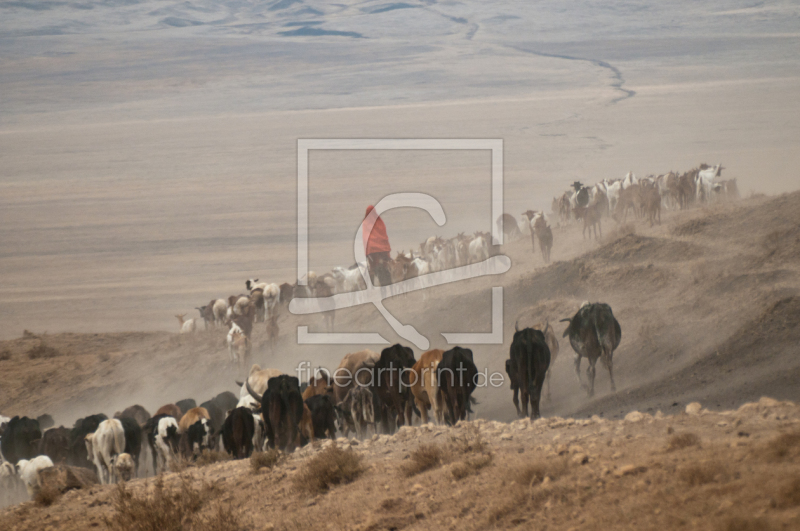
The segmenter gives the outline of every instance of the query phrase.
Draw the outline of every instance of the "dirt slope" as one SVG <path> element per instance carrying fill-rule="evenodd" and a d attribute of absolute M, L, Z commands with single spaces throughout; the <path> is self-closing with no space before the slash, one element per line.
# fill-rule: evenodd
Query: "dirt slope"
<path fill-rule="evenodd" d="M 630 413 L 625 420 L 544 418 L 533 423 L 522 419 L 509 424 L 479 419 L 452 427 L 405 427 L 392 437 L 383 435 L 359 442 L 339 439 L 336 444 L 360 456 L 362 472 L 352 483 L 335 485 L 320 493 L 306 490 L 307 482 L 301 479 L 333 442 L 317 443 L 280 460 L 276 466 L 253 472 L 249 460 L 221 462 L 165 475 L 166 493 L 196 493 L 187 514 L 199 523 L 194 529 L 300 530 L 310 528 L 340 530 L 461 529 L 675 529 L 711 531 L 796 529 L 800 523 L 800 407 L 766 398 L 733 411 L 710 412 L 695 405 L 675 415 Z M 136 500 L 150 498 L 147 512 L 120 511 L 117 487 L 107 486 L 69 492 L 47 508 L 28 502 L 0 512 L 0 528 L 9 530 L 48 529 L 81 530 L 96 527 L 116 529 L 113 519 L 120 514 L 135 514 L 142 525 L 153 521 L 161 506 L 153 502 L 153 478 L 134 480 L 126 488 Z M 438 462 L 422 456 L 438 454 Z M 411 466 L 421 472 L 408 477 Z"/>

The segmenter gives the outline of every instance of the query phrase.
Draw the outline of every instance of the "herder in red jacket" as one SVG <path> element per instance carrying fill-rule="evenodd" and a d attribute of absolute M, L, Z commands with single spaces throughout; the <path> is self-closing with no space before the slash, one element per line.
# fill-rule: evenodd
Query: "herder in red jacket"
<path fill-rule="evenodd" d="M 366 219 L 375 207 L 369 205 L 366 210 L 365 219 L 362 226 L 363 240 L 369 269 L 372 274 L 374 284 L 374 276 L 377 276 L 381 286 L 386 286 L 391 284 L 391 275 L 387 265 L 391 260 L 390 254 L 391 248 L 389 242 L 385 224 L 380 217 L 376 218 L 373 225 Z"/>

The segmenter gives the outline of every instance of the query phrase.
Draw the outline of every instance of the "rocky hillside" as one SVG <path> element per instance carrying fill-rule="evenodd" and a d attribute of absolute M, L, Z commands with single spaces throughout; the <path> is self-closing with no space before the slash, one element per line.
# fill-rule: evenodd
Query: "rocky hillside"
<path fill-rule="evenodd" d="M 248 460 L 182 465 L 183 471 L 164 475 L 162 480 L 137 479 L 122 487 L 100 486 L 70 491 L 59 498 L 21 504 L 0 513 L 0 528 L 7 530 L 163 529 L 270 530 L 329 529 L 333 530 L 466 529 L 508 528 L 553 530 L 674 529 L 713 531 L 797 529 L 800 525 L 800 406 L 765 398 L 732 411 L 712 412 L 693 402 L 678 414 L 629 412 L 623 420 L 550 418 L 503 423 L 478 419 L 451 428 L 435 426 L 405 427 L 393 436 L 377 435 L 363 441 L 341 439 L 314 444 L 286 457 L 260 453 Z"/>

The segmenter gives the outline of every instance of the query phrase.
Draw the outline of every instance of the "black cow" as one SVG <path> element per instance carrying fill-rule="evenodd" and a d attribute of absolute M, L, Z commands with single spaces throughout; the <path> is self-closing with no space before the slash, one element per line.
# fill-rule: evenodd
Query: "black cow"
<path fill-rule="evenodd" d="M 513 392 L 513 401 L 519 416 L 528 416 L 528 401 L 531 407 L 530 418 L 535 419 L 540 417 L 539 405 L 543 383 L 550 364 L 550 350 L 546 342 L 543 332 L 530 328 L 519 330 L 515 326 L 515 332 L 510 349 L 510 358 L 506 363 L 506 370 L 509 375 Z M 521 390 L 522 396 L 522 410 L 520 410 L 518 394 Z"/>
<path fill-rule="evenodd" d="M 186 457 L 193 456 L 195 457 L 204 449 L 210 448 L 213 432 L 209 421 L 205 419 L 201 419 L 190 426 L 185 432 L 181 434 L 179 446 L 181 454 Z"/>
<path fill-rule="evenodd" d="M 175 418 L 171 415 L 165 414 L 157 414 L 149 419 L 142 427 L 142 431 L 147 440 L 149 446 L 151 450 L 153 469 L 154 473 L 157 473 L 157 460 L 156 439 L 158 436 L 158 427 L 159 421 L 163 418 L 170 417 Z M 168 438 L 165 442 L 171 447 L 174 453 L 177 452 L 178 434 L 169 434 Z"/>
<path fill-rule="evenodd" d="M 124 409 L 123 411 L 115 413 L 113 417 L 119 419 L 127 417 L 132 418 L 137 421 L 140 427 L 144 426 L 151 417 L 150 413 L 142 406 L 137 404 Z"/>
<path fill-rule="evenodd" d="M 575 369 L 579 384 L 583 387 L 580 377 L 580 368 L 581 358 L 586 357 L 589 363 L 587 374 L 589 381 L 588 393 L 590 397 L 594 395 L 595 364 L 599 358 L 608 369 L 612 392 L 616 391 L 613 375 L 613 352 L 618 346 L 621 340 L 621 328 L 609 305 L 604 303 L 586 303 L 578 311 L 572 319 L 561 319 L 570 323 L 564 332 L 563 337 L 569 336 L 570 343 L 575 353 Z"/>
<path fill-rule="evenodd" d="M 299 426 L 303 413 L 303 400 L 299 388 L 299 378 L 287 375 L 281 375 L 269 379 L 263 396 L 258 395 L 251 387 L 248 379 L 245 384 L 248 392 L 261 403 L 261 412 L 264 422 L 270 447 L 290 452 L 294 450 L 299 440 Z"/>
<path fill-rule="evenodd" d="M 39 429 L 43 432 L 56 425 L 52 416 L 48 414 L 44 414 L 39 416 L 36 419 L 39 424 Z"/>
<path fill-rule="evenodd" d="M 174 404 L 181 410 L 182 414 L 184 414 L 193 408 L 198 407 L 194 399 L 188 398 L 189 399 L 184 399 L 177 402 Z"/>
<path fill-rule="evenodd" d="M 237 407 L 238 399 L 235 394 L 229 391 L 226 391 L 221 393 L 214 397 L 211 401 L 215 403 L 222 411 L 225 415 L 229 411 Z"/>
<path fill-rule="evenodd" d="M 327 431 L 327 436 L 332 439 L 335 439 L 336 431 L 336 411 L 331 394 L 322 394 L 320 395 L 315 395 L 305 400 L 305 403 L 308 407 L 311 413 L 314 435 L 315 438 L 325 438 Z"/>
<path fill-rule="evenodd" d="M 49 429 L 43 433 L 39 448 L 39 454 L 46 455 L 52 460 L 54 464 L 66 464 L 69 456 L 69 447 L 70 429 L 60 426 L 61 427 Z"/>
<path fill-rule="evenodd" d="M 442 391 L 444 399 L 445 419 L 449 424 L 454 424 L 460 420 L 464 420 L 470 408 L 471 395 L 476 386 L 476 378 L 478 371 L 474 363 L 472 351 L 457 346 L 443 353 L 442 359 L 437 368 L 438 387 Z"/>
<path fill-rule="evenodd" d="M 409 384 L 409 371 L 416 362 L 412 348 L 396 344 L 383 350 L 373 369 L 373 391 L 385 407 L 381 407 L 375 412 L 380 414 L 383 431 L 388 434 L 393 431 L 390 427 L 387 414 L 389 410 L 396 418 L 396 423 L 398 427 L 406 423 L 411 425 L 412 417 L 411 394 Z"/>
<path fill-rule="evenodd" d="M 14 416 L 7 424 L 0 442 L 0 450 L 7 461 L 15 465 L 19 460 L 32 458 L 39 455 L 39 446 L 42 435 L 39 424 L 37 420 L 24 417 Z"/>
<path fill-rule="evenodd" d="M 128 453 L 133 458 L 135 465 L 134 473 L 138 474 L 139 465 L 142 446 L 143 430 L 136 419 L 128 417 L 119 418 L 123 428 L 125 437 L 125 453 Z"/>
<path fill-rule="evenodd" d="M 255 423 L 252 411 L 248 408 L 244 407 L 239 407 L 230 411 L 223 425 L 222 432 L 222 439 L 225 450 L 235 458 L 240 459 L 245 458 L 250 456 L 253 450 L 253 436 L 255 432 Z"/>
<path fill-rule="evenodd" d="M 204 403 L 199 407 L 205 408 L 209 415 L 209 424 L 211 431 L 211 439 L 209 443 L 211 448 L 216 448 L 216 438 L 220 433 L 226 417 L 226 410 L 223 410 L 213 399 Z"/>
<path fill-rule="evenodd" d="M 108 419 L 106 415 L 101 413 L 78 419 L 75 423 L 70 433 L 69 446 L 70 444 L 70 455 L 68 460 L 68 464 L 94 470 L 95 466 L 93 462 L 88 459 L 85 440 L 86 435 L 95 432 L 100 423 Z"/>

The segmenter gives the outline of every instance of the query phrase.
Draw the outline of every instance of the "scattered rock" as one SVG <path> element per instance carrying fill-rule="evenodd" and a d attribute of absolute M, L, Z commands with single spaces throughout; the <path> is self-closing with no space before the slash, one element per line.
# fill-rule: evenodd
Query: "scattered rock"
<path fill-rule="evenodd" d="M 625 465 L 613 472 L 616 477 L 621 477 L 630 475 L 634 475 L 645 472 L 647 471 L 647 467 L 643 466 L 629 465 Z"/>
<path fill-rule="evenodd" d="M 644 415 L 643 415 L 637 411 L 632 411 L 626 415 L 625 416 L 625 422 L 637 422 L 641 421 L 644 417 Z"/>
<path fill-rule="evenodd" d="M 578 453 L 574 455 L 572 459 L 572 463 L 579 465 L 581 465 L 585 464 L 589 462 L 589 458 L 586 454 L 582 453 Z"/>
<path fill-rule="evenodd" d="M 702 408 L 701 404 L 698 402 L 692 402 L 686 406 L 685 411 L 687 414 L 695 416 L 699 414 Z"/>
<path fill-rule="evenodd" d="M 512 435 L 507 433 L 504 434 L 500 436 L 500 440 L 505 441 L 513 440 L 512 439 Z"/>
<path fill-rule="evenodd" d="M 75 489 L 85 489 L 98 484 L 97 476 L 94 470 L 79 467 L 75 467 L 63 465 L 58 465 L 41 470 L 38 474 L 42 487 L 53 486 L 60 492 L 64 492 Z"/>

